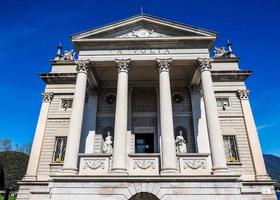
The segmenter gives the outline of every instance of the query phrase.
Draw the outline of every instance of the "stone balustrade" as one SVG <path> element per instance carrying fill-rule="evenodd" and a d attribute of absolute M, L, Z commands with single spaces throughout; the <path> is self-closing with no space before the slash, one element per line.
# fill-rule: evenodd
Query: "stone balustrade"
<path fill-rule="evenodd" d="M 160 167 L 161 166 L 160 159 L 160 154 L 156 153 L 147 153 L 145 154 L 129 154 L 127 163 L 128 175 L 135 176 L 153 176 L 159 175 L 161 170 Z M 189 153 L 185 154 L 177 154 L 177 159 L 178 175 L 210 175 L 211 170 L 210 163 L 209 154 Z M 112 167 L 112 155 L 108 154 L 79 154 L 80 160 L 79 175 L 90 175 L 94 176 L 99 175 L 106 175 L 110 174 Z"/>

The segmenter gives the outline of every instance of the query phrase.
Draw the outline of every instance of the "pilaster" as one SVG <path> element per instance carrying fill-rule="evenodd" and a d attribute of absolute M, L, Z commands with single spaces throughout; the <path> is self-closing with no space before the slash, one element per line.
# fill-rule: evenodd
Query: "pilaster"
<path fill-rule="evenodd" d="M 254 119 L 248 97 L 249 95 L 249 90 L 238 90 L 237 92 L 237 96 L 238 96 L 240 100 L 244 118 L 246 130 L 247 134 L 252 157 L 255 174 L 257 180 L 270 180 L 270 178 L 267 173 L 260 144 L 256 127 Z"/>
<path fill-rule="evenodd" d="M 42 94 L 43 100 L 38 120 L 34 138 L 31 151 L 28 165 L 26 174 L 24 178 L 24 180 L 34 180 L 34 182 L 37 178 L 37 172 L 43 141 L 46 126 L 47 122 L 49 107 L 52 100 L 54 96 L 54 92 L 45 92 L 43 93 Z"/>

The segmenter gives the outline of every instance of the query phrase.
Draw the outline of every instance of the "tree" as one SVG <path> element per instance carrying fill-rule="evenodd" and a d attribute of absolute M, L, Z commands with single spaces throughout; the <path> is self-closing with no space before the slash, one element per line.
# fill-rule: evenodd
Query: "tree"
<path fill-rule="evenodd" d="M 4 139 L 0 140 L 0 151 L 12 151 L 12 141 L 9 139 Z"/>
<path fill-rule="evenodd" d="M 5 190 L 5 178 L 4 171 L 1 161 L 0 163 L 0 190 Z"/>
<path fill-rule="evenodd" d="M 32 144 L 19 144 L 21 145 L 17 144 L 16 143 L 14 150 L 14 151 L 19 152 L 25 153 L 25 154 L 29 155 L 30 153 Z"/>
<path fill-rule="evenodd" d="M 19 190 L 18 189 L 17 181 L 22 179 L 26 172 L 29 156 L 24 153 L 20 152 L 8 151 L 10 152 L 0 152 L 0 167 L 2 164 L 5 177 L 5 189 L 7 189 L 11 188 L 11 190 L 15 191 Z"/>

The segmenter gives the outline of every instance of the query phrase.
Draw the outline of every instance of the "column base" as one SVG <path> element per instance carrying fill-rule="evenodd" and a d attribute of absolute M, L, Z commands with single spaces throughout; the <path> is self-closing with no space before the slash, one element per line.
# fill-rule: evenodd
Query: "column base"
<path fill-rule="evenodd" d="M 211 175 L 230 175 L 230 170 L 227 168 L 212 168 Z"/>
<path fill-rule="evenodd" d="M 128 174 L 127 169 L 125 168 L 112 168 L 110 172 L 110 175 L 120 175 L 127 176 Z"/>
<path fill-rule="evenodd" d="M 160 174 L 163 175 L 172 175 L 180 173 L 179 172 L 177 168 L 162 168 Z"/>
<path fill-rule="evenodd" d="M 78 169 L 76 168 L 63 168 L 62 170 L 62 174 L 65 175 L 77 175 L 78 173 Z"/>

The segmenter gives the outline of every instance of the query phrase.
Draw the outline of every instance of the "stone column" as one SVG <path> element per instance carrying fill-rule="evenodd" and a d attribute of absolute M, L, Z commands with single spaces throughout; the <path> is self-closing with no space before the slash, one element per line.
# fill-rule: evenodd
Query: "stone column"
<path fill-rule="evenodd" d="M 212 159 L 212 172 L 215 176 L 215 174 L 226 174 L 229 172 L 227 167 L 222 135 L 218 116 L 217 105 L 212 82 L 211 71 L 212 67 L 210 58 L 199 58 L 198 60 L 201 70 L 201 79 L 203 92 L 205 111 L 207 123 L 211 153 Z"/>
<path fill-rule="evenodd" d="M 127 134 L 128 112 L 128 74 L 130 67 L 131 59 L 117 59 L 116 62 L 118 72 L 117 95 L 116 100 L 115 123 L 114 132 L 115 130 L 114 139 L 113 160 L 112 173 L 127 174 L 127 168 L 126 164 L 127 154 Z"/>
<path fill-rule="evenodd" d="M 172 109 L 171 94 L 170 81 L 169 72 L 171 64 L 172 59 L 157 59 L 158 68 L 159 72 L 160 104 L 160 110 L 161 144 L 161 149 L 162 161 L 161 174 L 177 173 L 176 160 L 177 162 L 176 156 L 176 152 L 173 123 L 173 116 Z"/>
<path fill-rule="evenodd" d="M 64 162 L 63 169 L 63 173 L 66 174 L 72 175 L 76 174 L 78 170 L 77 167 L 79 149 L 82 127 L 84 109 L 87 79 L 87 75 L 89 63 L 88 61 L 79 61 L 77 64 L 77 75 L 75 91 L 74 96 L 72 109 L 68 135 Z"/>
<path fill-rule="evenodd" d="M 267 173 L 264 161 L 260 143 L 258 137 L 258 135 L 254 119 L 251 108 L 250 103 L 248 98 L 249 92 L 248 90 L 239 90 L 238 89 L 237 94 L 240 100 L 244 118 L 246 129 L 247 134 L 253 162 L 255 174 L 257 180 L 268 180 L 270 179 Z"/>
<path fill-rule="evenodd" d="M 40 155 L 43 142 L 43 138 L 46 126 L 49 107 L 54 95 L 54 93 L 50 92 L 46 92 L 42 93 L 43 100 L 38 120 L 34 138 L 31 151 L 27 170 L 24 180 L 36 180 L 37 174 L 37 170 L 38 168 Z"/>
<path fill-rule="evenodd" d="M 81 141 L 80 146 L 80 152 L 91 153 L 95 152 L 94 151 L 94 142 L 96 127 L 96 122 L 97 108 L 98 98 L 97 89 L 95 88 L 87 88 L 86 95 L 86 101 L 83 120 L 83 124 Z"/>

